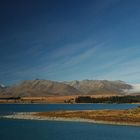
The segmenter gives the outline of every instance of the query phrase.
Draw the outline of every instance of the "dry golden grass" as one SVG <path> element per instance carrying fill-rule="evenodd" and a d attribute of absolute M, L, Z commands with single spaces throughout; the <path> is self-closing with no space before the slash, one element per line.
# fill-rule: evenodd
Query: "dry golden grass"
<path fill-rule="evenodd" d="M 8 102 L 13 103 L 64 103 L 65 100 L 69 100 L 74 99 L 79 96 L 84 96 L 82 95 L 73 95 L 71 96 L 52 96 L 38 97 L 23 97 L 19 100 L 0 100 L 0 103 L 10 103 Z M 97 95 L 84 95 L 86 96 L 90 96 L 95 98 L 106 97 L 117 96 L 112 93 L 108 93 L 110 94 L 101 95 L 103 94 Z"/>
<path fill-rule="evenodd" d="M 84 111 L 64 111 L 48 112 L 44 112 L 36 113 L 35 115 L 39 116 L 50 117 L 71 118 L 69 119 L 75 118 L 86 119 L 90 119 L 96 121 L 104 121 L 117 122 L 134 123 L 140 123 L 140 108 L 135 108 L 137 109 L 121 110 L 100 110 Z"/>
<path fill-rule="evenodd" d="M 35 102 L 39 102 L 42 103 L 40 102 L 53 103 L 64 103 L 65 100 L 75 99 L 77 97 L 81 95 L 73 95 L 71 96 L 53 96 L 39 97 L 22 97 L 22 101 L 31 102 L 31 101 Z M 116 96 L 112 94 L 108 94 L 106 95 L 84 95 L 86 96 L 90 96 L 96 98 L 105 97 Z M 82 94 L 81 96 L 83 96 Z"/>

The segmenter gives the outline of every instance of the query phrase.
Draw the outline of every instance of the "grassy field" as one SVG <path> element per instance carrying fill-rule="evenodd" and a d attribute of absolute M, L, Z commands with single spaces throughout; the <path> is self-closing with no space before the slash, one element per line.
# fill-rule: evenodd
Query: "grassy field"
<path fill-rule="evenodd" d="M 0 103 L 65 103 L 66 100 L 70 100 L 74 99 L 79 96 L 81 95 L 73 95 L 71 96 L 53 96 L 39 97 L 21 97 L 21 99 L 17 100 L 8 100 L 10 99 L 6 100 L 7 99 L 3 100 L 0 100 Z M 88 95 L 95 98 L 103 97 L 106 97 L 115 96 L 114 94 L 109 94 L 105 95 Z M 88 96 L 87 94 L 86 96 Z"/>
<path fill-rule="evenodd" d="M 140 125 L 140 109 L 138 106 L 138 108 L 126 110 L 94 110 L 90 111 L 92 110 L 82 111 L 64 111 L 48 112 L 44 112 L 36 113 L 35 115 L 43 117 L 66 118 L 74 119 L 75 118 L 84 119 L 88 119 L 96 121 L 105 121 L 109 122 L 130 123 L 139 123 Z"/>

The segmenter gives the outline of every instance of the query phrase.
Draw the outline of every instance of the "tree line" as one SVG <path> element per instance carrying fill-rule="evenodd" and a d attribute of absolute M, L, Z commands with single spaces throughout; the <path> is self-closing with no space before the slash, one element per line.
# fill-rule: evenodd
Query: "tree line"
<path fill-rule="evenodd" d="M 136 103 L 140 102 L 140 95 L 136 95 L 138 96 L 118 96 L 104 97 L 95 98 L 88 96 L 78 96 L 76 99 L 75 97 L 75 102 L 78 103 Z"/>

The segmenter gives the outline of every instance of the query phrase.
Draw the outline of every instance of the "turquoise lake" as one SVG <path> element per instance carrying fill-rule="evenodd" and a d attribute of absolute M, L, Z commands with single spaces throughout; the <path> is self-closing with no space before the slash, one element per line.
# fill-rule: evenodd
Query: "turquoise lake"
<path fill-rule="evenodd" d="M 140 138 L 140 127 L 136 126 L 123 126 L 109 125 L 97 124 L 89 123 L 71 122 L 49 121 L 40 121 L 20 120 L 4 119 L 0 119 L 0 139 L 3 140 L 139 140 Z M 62 104 L 30 104 L 18 104 L 1 104 L 0 107 L 0 113 L 3 114 L 14 112 L 42 111 L 61 110 L 82 110 L 103 109 L 126 109 L 135 107 L 138 105 L 130 104 L 77 104 L 73 105 L 69 104 L 66 105 Z"/>

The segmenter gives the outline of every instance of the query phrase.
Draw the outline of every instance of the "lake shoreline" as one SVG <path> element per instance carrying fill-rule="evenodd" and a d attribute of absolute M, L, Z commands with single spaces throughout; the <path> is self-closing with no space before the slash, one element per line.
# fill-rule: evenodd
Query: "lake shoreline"
<path fill-rule="evenodd" d="M 39 115 L 39 112 L 21 112 L 17 113 L 14 113 L 10 115 L 5 115 L 0 117 L 6 119 L 12 119 L 27 120 L 33 120 L 48 121 L 57 121 L 72 122 L 83 122 L 87 123 L 102 124 L 116 125 L 129 126 L 140 126 L 140 122 L 126 122 L 120 121 L 122 122 L 116 121 L 111 121 L 97 120 L 84 118 L 76 117 L 71 118 L 69 117 L 65 118 L 67 117 L 57 117 L 43 116 Z"/>

